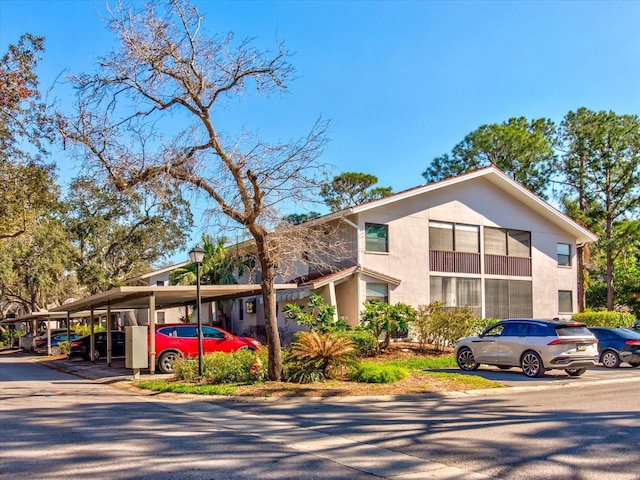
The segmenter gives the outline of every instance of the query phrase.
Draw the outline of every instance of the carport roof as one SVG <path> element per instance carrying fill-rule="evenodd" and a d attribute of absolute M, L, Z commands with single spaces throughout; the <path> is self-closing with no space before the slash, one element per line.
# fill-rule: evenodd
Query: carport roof
<path fill-rule="evenodd" d="M 155 308 L 158 310 L 180 306 L 196 301 L 196 286 L 123 286 L 53 308 L 50 312 L 67 312 L 71 313 L 99 309 L 104 309 L 108 306 L 120 309 L 148 309 L 151 295 L 155 297 Z M 201 285 L 200 290 L 202 303 L 261 294 L 261 285 L 253 284 L 243 284 L 241 285 Z M 278 284 L 274 286 L 276 290 L 297 288 L 296 284 Z"/>

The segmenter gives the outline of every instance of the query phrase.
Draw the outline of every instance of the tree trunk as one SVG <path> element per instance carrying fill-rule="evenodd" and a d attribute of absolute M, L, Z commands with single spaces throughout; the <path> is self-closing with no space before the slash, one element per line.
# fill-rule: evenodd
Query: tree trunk
<path fill-rule="evenodd" d="M 264 307 L 265 325 L 268 348 L 268 354 L 269 358 L 268 365 L 268 378 L 272 381 L 281 381 L 282 367 L 282 354 L 277 322 L 276 299 L 274 284 L 274 276 L 271 271 L 265 274 L 263 270 L 263 278 L 261 283 Z"/>
<path fill-rule="evenodd" d="M 586 307 L 585 290 L 586 269 L 585 260 L 585 251 L 586 245 L 582 245 L 577 247 L 576 258 L 577 256 L 577 308 L 578 312 L 584 312 Z"/>

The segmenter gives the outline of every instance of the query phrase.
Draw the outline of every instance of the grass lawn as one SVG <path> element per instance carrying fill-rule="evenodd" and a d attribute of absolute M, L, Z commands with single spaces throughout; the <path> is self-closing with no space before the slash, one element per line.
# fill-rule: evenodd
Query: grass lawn
<path fill-rule="evenodd" d="M 393 383 L 383 384 L 364 383 L 336 380 L 306 384 L 279 382 L 264 382 L 248 385 L 229 384 L 211 385 L 189 384 L 174 380 L 164 381 L 138 381 L 133 384 L 140 388 L 161 392 L 185 394 L 230 396 L 279 397 L 326 397 L 349 396 L 404 395 L 415 394 L 436 393 L 488 388 L 499 388 L 504 385 L 473 375 L 461 374 L 450 351 L 442 353 L 431 350 L 424 352 L 419 351 L 412 344 L 393 344 L 389 351 L 375 357 L 364 359 L 363 362 L 392 365 L 404 368 L 409 372 L 408 377 Z"/>

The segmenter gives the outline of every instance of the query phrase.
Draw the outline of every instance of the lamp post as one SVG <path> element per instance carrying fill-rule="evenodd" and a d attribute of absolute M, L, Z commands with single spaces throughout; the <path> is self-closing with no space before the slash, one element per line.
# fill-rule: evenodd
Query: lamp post
<path fill-rule="evenodd" d="M 197 288 L 196 292 L 197 300 L 197 314 L 198 336 L 198 360 L 199 376 L 203 377 L 203 339 L 201 315 L 201 304 L 200 281 L 200 265 L 203 261 L 206 252 L 198 244 L 196 247 L 189 252 L 189 255 L 191 262 L 196 264 L 196 284 Z"/>

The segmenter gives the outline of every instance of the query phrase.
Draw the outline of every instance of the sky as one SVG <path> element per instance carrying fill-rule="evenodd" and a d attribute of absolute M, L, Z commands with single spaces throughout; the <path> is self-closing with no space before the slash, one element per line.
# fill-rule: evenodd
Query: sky
<path fill-rule="evenodd" d="M 513 117 L 548 118 L 559 124 L 567 113 L 581 107 L 640 115 L 640 1 L 383 1 L 301 1 L 195 1 L 211 33 L 233 32 L 237 39 L 253 38 L 257 47 L 274 50 L 277 39 L 285 42 L 298 77 L 285 97 L 255 98 L 249 95 L 229 105 L 224 118 L 231 129 L 244 127 L 279 140 L 306 136 L 319 116 L 329 121 L 329 142 L 320 160 L 335 166 L 335 175 L 349 170 L 377 175 L 380 186 L 390 186 L 396 192 L 425 183 L 422 174 L 433 158 L 447 153 L 468 134 L 484 124 L 501 123 Z M 96 59 L 112 50 L 115 40 L 104 24 L 107 13 L 104 0 L 0 0 L 0 53 L 26 32 L 46 37 L 45 50 L 38 72 L 42 91 L 49 91 L 64 105 L 69 94 L 60 83 L 68 73 L 94 72 Z M 53 152 L 62 185 L 81 170 L 64 152 Z M 203 232 L 195 227 L 194 239 Z"/>

